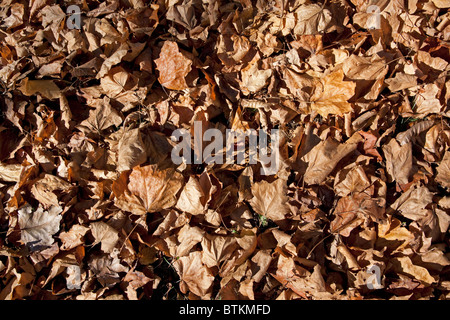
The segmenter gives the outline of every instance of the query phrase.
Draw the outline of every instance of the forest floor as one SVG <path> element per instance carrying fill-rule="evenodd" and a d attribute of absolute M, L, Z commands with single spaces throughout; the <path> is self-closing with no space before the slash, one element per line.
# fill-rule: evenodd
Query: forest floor
<path fill-rule="evenodd" d="M 112 0 L 106 1 L 0 0 L 0 299 L 222 299 L 290 300 L 295 299 L 446 299 L 450 297 L 450 121 L 450 13 L 448 0 L 320 0 L 232 0 Z M 227 132 L 255 132 L 259 144 L 238 144 L 225 138 Z M 232 156 L 242 155 L 244 160 L 222 161 L 228 146 Z M 184 146 L 173 135 L 177 132 L 187 133 Z M 184 160 L 175 153 L 182 145 Z M 270 166 L 263 156 L 269 150 Z"/>

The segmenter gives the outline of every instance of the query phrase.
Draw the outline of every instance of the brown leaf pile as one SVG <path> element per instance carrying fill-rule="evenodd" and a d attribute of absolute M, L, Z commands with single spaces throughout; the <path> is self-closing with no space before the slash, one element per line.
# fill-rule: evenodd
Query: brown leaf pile
<path fill-rule="evenodd" d="M 450 64 L 450 2 L 441 0 L 385 1 L 238 0 L 108 1 L 1 0 L 0 13 L 0 299 L 445 299 L 450 297 L 450 148 Z M 261 175 L 261 164 L 175 164 L 171 161 L 172 131 L 182 128 L 193 131 L 194 121 L 200 121 L 205 129 L 281 129 L 281 167 L 276 175 Z M 66 10 L 72 4 L 81 8 L 82 30 L 68 28 Z M 380 7 L 380 28 L 370 28 L 369 4 Z M 373 290 L 367 285 L 373 265 L 379 268 L 381 284 Z"/>

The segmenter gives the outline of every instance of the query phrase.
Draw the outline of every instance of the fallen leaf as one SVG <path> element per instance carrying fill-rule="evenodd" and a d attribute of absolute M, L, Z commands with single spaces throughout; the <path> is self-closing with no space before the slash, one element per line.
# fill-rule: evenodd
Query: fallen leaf
<path fill-rule="evenodd" d="M 72 226 L 69 231 L 60 233 L 59 237 L 62 243 L 61 250 L 70 250 L 84 243 L 84 239 L 83 238 L 89 229 L 89 228 L 85 227 L 81 225 L 77 224 Z"/>
<path fill-rule="evenodd" d="M 428 190 L 428 188 L 421 186 L 412 186 L 397 199 L 391 206 L 391 208 L 397 211 L 402 215 L 412 220 L 417 220 L 427 215 L 427 211 L 425 208 L 427 205 L 433 202 L 433 193 Z"/>
<path fill-rule="evenodd" d="M 95 222 L 90 224 L 90 229 L 93 236 L 95 240 L 93 245 L 101 243 L 101 248 L 103 252 L 107 253 L 111 253 L 114 249 L 119 239 L 118 232 L 117 230 L 105 223 L 100 221 L 101 222 Z"/>
<path fill-rule="evenodd" d="M 202 252 L 202 262 L 210 268 L 217 266 L 220 267 L 221 262 L 230 258 L 230 256 L 234 253 L 238 246 L 235 238 L 231 237 L 213 236 L 206 234 L 201 243 L 203 251 Z"/>
<path fill-rule="evenodd" d="M 190 291 L 202 299 L 209 299 L 212 293 L 212 288 L 214 277 L 211 272 L 202 262 L 202 255 L 200 251 L 190 252 L 189 256 L 182 257 L 172 263 L 177 271 L 182 282 L 180 289 L 185 293 L 189 290 Z"/>
<path fill-rule="evenodd" d="M 155 60 L 155 63 L 159 72 L 159 82 L 166 88 L 174 90 L 182 90 L 187 88 L 186 77 L 192 68 L 192 60 L 188 58 L 180 51 L 176 42 L 170 41 L 165 41 L 161 50 L 159 58 Z"/>
<path fill-rule="evenodd" d="M 359 143 L 363 140 L 360 134 L 355 133 L 343 144 L 341 144 L 335 140 L 330 138 L 317 144 L 313 149 L 302 158 L 308 165 L 304 177 L 305 183 L 310 184 L 318 184 L 324 181 L 333 170 L 341 159 L 355 151 Z"/>
<path fill-rule="evenodd" d="M 128 272 L 129 268 L 121 264 L 120 260 L 117 256 L 117 251 L 115 251 L 111 254 L 106 254 L 91 256 L 91 258 L 88 262 L 88 266 L 95 276 L 95 278 L 100 282 L 102 286 L 109 287 L 113 286 L 121 280 L 120 273 L 124 272 Z"/>
<path fill-rule="evenodd" d="M 102 65 L 100 70 L 97 75 L 97 79 L 100 79 L 104 77 L 111 69 L 114 65 L 116 65 L 121 62 L 124 57 L 128 54 L 128 50 L 130 49 L 129 45 L 126 43 L 122 43 L 120 46 L 112 55 L 105 59 Z"/>
<path fill-rule="evenodd" d="M 160 211 L 158 210 L 169 208 L 176 204 L 177 200 L 176 194 L 181 188 L 183 184 L 183 179 L 182 175 L 172 169 L 158 170 L 154 164 L 142 167 L 135 167 L 130 174 L 128 186 L 130 192 L 139 198 L 143 206 L 147 212 Z"/>
<path fill-rule="evenodd" d="M 371 184 L 371 183 L 366 174 L 362 166 L 356 166 L 348 170 L 342 170 L 337 174 L 334 185 L 334 188 L 339 196 L 346 196 L 350 194 L 361 192 L 368 188 Z"/>
<path fill-rule="evenodd" d="M 23 94 L 27 96 L 31 96 L 36 94 L 40 94 L 45 98 L 51 100 L 59 98 L 61 95 L 61 91 L 57 85 L 51 80 L 30 80 L 27 78 L 25 78 L 20 85 L 19 89 Z"/>
<path fill-rule="evenodd" d="M 124 171 L 129 170 L 144 163 L 147 159 L 146 147 L 142 138 L 142 134 L 138 127 L 124 132 L 118 143 L 117 157 L 117 170 L 120 172 Z"/>
<path fill-rule="evenodd" d="M 328 9 L 324 9 L 321 5 L 317 4 L 304 4 L 298 8 L 295 12 L 296 19 L 295 24 L 294 30 L 293 30 L 295 34 L 304 35 L 314 35 L 319 33 L 325 31 L 328 25 L 331 21 L 331 13 Z"/>
<path fill-rule="evenodd" d="M 396 269 L 400 272 L 404 274 L 408 275 L 426 284 L 430 284 L 436 281 L 429 273 L 425 268 L 415 265 L 414 265 L 409 257 L 399 257 L 392 259 Z"/>
<path fill-rule="evenodd" d="M 205 197 L 205 195 L 199 182 L 195 177 L 190 177 L 189 181 L 185 185 L 181 193 L 176 206 L 179 210 L 190 213 L 190 214 L 195 215 L 201 214 L 205 212 L 205 207 L 202 201 Z"/>
<path fill-rule="evenodd" d="M 342 70 L 339 70 L 328 75 L 321 79 L 316 81 L 315 90 L 311 98 L 312 103 L 311 105 L 311 109 L 316 111 L 325 118 L 330 114 L 342 116 L 344 113 L 353 111 L 351 104 L 348 101 L 355 93 L 356 84 L 351 81 L 344 81 L 344 74 Z"/>
<path fill-rule="evenodd" d="M 18 222 L 20 227 L 21 239 L 30 249 L 32 251 L 38 251 L 50 246 L 54 241 L 53 235 L 59 231 L 60 227 L 60 222 L 62 218 L 60 214 L 63 210 L 59 207 L 52 207 L 46 212 L 40 205 L 35 211 L 31 205 L 27 204 L 18 211 Z"/>
<path fill-rule="evenodd" d="M 414 87 L 417 85 L 417 79 L 415 76 L 406 74 L 404 73 L 397 73 L 394 78 L 390 78 L 385 80 L 385 82 L 388 86 L 390 91 L 394 92 L 409 88 Z"/>
<path fill-rule="evenodd" d="M 148 277 L 143 273 L 139 271 L 131 271 L 127 273 L 127 275 L 123 278 L 123 282 L 126 283 L 124 292 L 125 291 L 127 295 L 129 300 L 138 300 L 137 289 L 138 289 L 144 286 L 151 281 L 152 281 L 152 279 Z"/>
<path fill-rule="evenodd" d="M 102 103 L 99 102 L 94 110 L 90 110 L 89 114 L 89 118 L 85 120 L 80 123 L 79 128 L 86 133 L 92 132 L 95 134 L 101 134 L 103 130 L 105 130 L 113 126 L 119 126 L 123 122 L 122 118 L 118 112 L 110 105 L 108 98 L 105 98 Z"/>
<path fill-rule="evenodd" d="M 18 164 L 6 164 L 0 163 L 0 181 L 7 182 L 18 182 L 20 181 L 20 177 L 22 170 L 22 165 Z"/>
<path fill-rule="evenodd" d="M 285 181 L 281 179 L 277 179 L 275 182 L 269 183 L 265 181 L 258 182 L 253 184 L 252 189 L 253 198 L 249 201 L 253 208 L 257 213 L 270 219 L 274 221 L 280 220 L 284 219 L 286 214 L 289 212 L 287 206 L 286 207 L 287 198 L 285 194 Z"/>
<path fill-rule="evenodd" d="M 253 93 L 259 91 L 264 88 L 267 84 L 268 80 L 272 75 L 273 71 L 270 69 L 263 70 L 259 69 L 258 65 L 259 57 L 255 56 L 253 60 L 244 68 L 241 71 L 242 83 L 242 87 L 241 85 L 243 91 L 248 94 Z"/>
<path fill-rule="evenodd" d="M 437 168 L 437 172 L 436 181 L 438 182 L 443 186 L 447 188 L 450 188 L 450 152 L 447 150 L 441 162 Z"/>
<path fill-rule="evenodd" d="M 407 184 L 409 180 L 412 173 L 412 149 L 411 143 L 407 143 L 401 146 L 395 139 L 393 139 L 382 147 L 386 161 L 386 168 L 390 181 L 396 181 L 401 184 Z"/>

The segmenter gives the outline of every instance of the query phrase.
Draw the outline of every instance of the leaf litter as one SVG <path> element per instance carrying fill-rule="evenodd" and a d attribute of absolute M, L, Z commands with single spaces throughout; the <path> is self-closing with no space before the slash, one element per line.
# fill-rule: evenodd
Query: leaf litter
<path fill-rule="evenodd" d="M 450 81 L 450 25 L 448 1 L 355 1 L 261 0 L 217 1 L 182 0 L 128 1 L 1 1 L 0 17 L 0 299 L 239 299 L 243 300 L 342 299 L 450 299 L 450 194 Z M 171 160 L 173 130 L 184 129 L 193 133 L 195 121 L 219 130 L 280 129 L 280 167 L 274 175 L 261 174 L 261 163 L 174 164 Z M 81 29 L 68 28 L 72 16 L 66 13 L 69 5 L 77 5 L 81 12 Z M 379 17 L 370 12 L 369 5 L 379 6 Z M 375 287 L 373 281 L 372 268 L 380 270 Z"/>

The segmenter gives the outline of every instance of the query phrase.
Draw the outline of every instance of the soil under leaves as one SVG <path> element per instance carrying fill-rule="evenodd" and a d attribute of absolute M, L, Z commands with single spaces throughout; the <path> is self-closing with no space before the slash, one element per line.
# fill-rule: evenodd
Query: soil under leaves
<path fill-rule="evenodd" d="M 450 193 L 450 79 L 450 3 L 444 0 L 386 1 L 332 0 L 317 2 L 305 0 L 207 0 L 121 0 L 99 1 L 1 0 L 0 15 L 0 299 L 445 299 L 450 297 Z M 255 164 L 174 164 L 171 158 L 173 130 L 184 128 L 194 133 L 194 122 L 202 123 L 202 129 L 237 130 L 280 129 L 280 167 L 275 175 L 264 175 L 259 161 Z M 70 5 L 80 6 L 82 19 L 81 30 L 67 28 L 73 16 L 65 12 Z M 380 7 L 379 21 L 369 9 L 370 4 Z"/>

